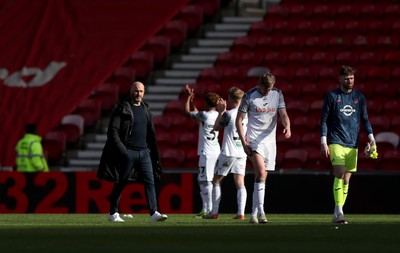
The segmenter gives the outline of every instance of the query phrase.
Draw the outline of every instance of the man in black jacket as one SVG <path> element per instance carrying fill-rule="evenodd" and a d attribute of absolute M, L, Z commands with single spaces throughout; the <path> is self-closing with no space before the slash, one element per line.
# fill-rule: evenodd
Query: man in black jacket
<path fill-rule="evenodd" d="M 119 213 L 119 205 L 121 194 L 127 183 L 136 181 L 139 177 L 144 184 L 146 197 L 150 214 L 151 221 L 163 221 L 167 219 L 167 215 L 161 214 L 157 211 L 157 200 L 155 182 L 159 183 L 161 171 L 160 161 L 151 113 L 148 108 L 147 104 L 143 102 L 144 90 L 144 84 L 140 82 L 134 82 L 131 87 L 130 92 L 130 98 L 119 103 L 111 117 L 107 133 L 107 140 L 101 158 L 99 168 L 97 173 L 97 177 L 104 180 L 110 181 L 115 183 L 110 198 L 110 211 L 108 220 L 111 222 L 124 222 Z"/>

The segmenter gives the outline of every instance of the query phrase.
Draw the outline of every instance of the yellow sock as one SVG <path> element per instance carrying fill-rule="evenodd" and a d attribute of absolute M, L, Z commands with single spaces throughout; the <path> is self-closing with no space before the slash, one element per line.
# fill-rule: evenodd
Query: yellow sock
<path fill-rule="evenodd" d="M 344 206 L 346 199 L 348 195 L 348 193 L 349 185 L 347 184 L 343 184 L 343 206 Z"/>
<path fill-rule="evenodd" d="M 343 192 L 343 179 L 340 179 L 335 177 L 334 179 L 333 188 L 333 193 L 336 207 L 337 206 L 343 206 L 343 202 L 344 197 Z"/>

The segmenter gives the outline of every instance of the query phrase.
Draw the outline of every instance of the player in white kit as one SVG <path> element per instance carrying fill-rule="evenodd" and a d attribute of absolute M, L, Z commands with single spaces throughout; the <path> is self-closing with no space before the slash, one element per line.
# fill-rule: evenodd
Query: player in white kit
<path fill-rule="evenodd" d="M 218 115 L 216 108 L 217 102 L 220 96 L 214 92 L 210 92 L 205 95 L 205 108 L 203 111 L 199 111 L 195 106 L 193 101 L 195 93 L 194 94 L 194 89 L 186 85 L 187 99 L 185 106 L 186 115 L 200 122 L 199 127 L 198 152 L 199 158 L 199 167 L 198 180 L 202 202 L 202 209 L 196 216 L 201 218 L 204 215 L 208 213 L 212 210 L 212 182 L 215 166 L 220 150 L 220 146 L 218 140 L 218 136 L 219 132 L 214 130 L 214 125 Z"/>
<path fill-rule="evenodd" d="M 238 208 L 237 215 L 233 218 L 243 220 L 247 196 L 244 180 L 247 156 L 244 150 L 236 129 L 235 123 L 239 105 L 244 94 L 244 92 L 238 88 L 233 87 L 229 89 L 228 100 L 219 99 L 217 105 L 217 110 L 219 114 L 214 126 L 214 130 L 219 131 L 224 129 L 224 133 L 221 148 L 221 152 L 218 158 L 215 170 L 215 174 L 213 180 L 213 190 L 212 199 L 213 197 L 212 211 L 202 217 L 205 219 L 218 219 L 218 213 L 221 196 L 221 189 L 220 185 L 223 179 L 230 172 L 232 173 L 237 190 L 237 200 Z M 247 116 L 243 121 L 244 132 L 247 127 Z"/>
<path fill-rule="evenodd" d="M 268 72 L 262 75 L 257 86 L 249 90 L 244 96 L 241 103 L 237 117 L 236 124 L 237 130 L 245 151 L 251 160 L 255 174 L 255 181 L 254 186 L 252 211 L 250 223 L 267 223 L 264 208 L 265 186 L 267 175 L 267 171 L 271 171 L 275 170 L 276 149 L 276 132 L 278 112 L 284 127 L 283 132 L 286 138 L 291 138 L 290 120 L 286 110 L 283 94 L 281 90 L 274 88 L 275 81 L 275 77 L 272 73 Z M 245 134 L 242 123 L 247 113 L 248 119 L 248 125 L 246 134 Z"/>

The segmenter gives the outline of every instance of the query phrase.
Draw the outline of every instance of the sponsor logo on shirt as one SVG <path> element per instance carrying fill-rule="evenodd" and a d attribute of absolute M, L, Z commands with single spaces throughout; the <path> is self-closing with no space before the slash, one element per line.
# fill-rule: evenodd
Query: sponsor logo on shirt
<path fill-rule="evenodd" d="M 340 112 L 344 112 L 342 113 L 346 116 L 350 116 L 355 112 L 357 111 L 350 105 L 345 105 L 341 110 L 340 108 Z"/>
<path fill-rule="evenodd" d="M 272 113 L 276 111 L 276 109 L 274 108 L 269 107 L 259 108 L 256 107 L 255 110 L 257 112 L 261 112 L 265 113 L 264 112 L 268 113 Z"/>

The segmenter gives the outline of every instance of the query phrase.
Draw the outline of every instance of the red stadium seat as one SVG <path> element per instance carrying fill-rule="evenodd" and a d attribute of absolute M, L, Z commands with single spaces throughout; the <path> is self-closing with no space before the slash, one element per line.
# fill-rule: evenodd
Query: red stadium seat
<path fill-rule="evenodd" d="M 360 64 L 368 65 L 373 66 L 377 66 L 381 65 L 382 61 L 382 54 L 379 52 L 370 51 L 366 51 L 364 52 L 360 52 L 359 56 L 359 60 Z"/>
<path fill-rule="evenodd" d="M 91 98 L 84 101 L 80 103 L 76 109 L 74 110 L 74 114 L 78 114 L 82 116 L 85 120 L 84 123 L 85 123 L 85 127 L 88 127 L 95 128 L 99 121 L 101 117 L 101 101 L 94 99 Z"/>
<path fill-rule="evenodd" d="M 118 101 L 119 97 L 119 86 L 118 86 L 114 84 L 108 84 L 106 83 L 97 88 L 93 94 L 92 93 L 91 98 L 98 100 L 101 102 L 101 107 L 102 111 L 106 112 L 110 112 L 115 106 Z M 130 94 L 128 93 L 130 89 L 130 87 L 129 89 L 126 94 Z M 131 86 L 130 84 L 129 87 Z"/>
<path fill-rule="evenodd" d="M 255 38 L 244 36 L 242 36 L 235 39 L 230 49 L 231 52 L 241 54 L 252 51 L 255 47 L 257 42 L 257 39 Z"/>
<path fill-rule="evenodd" d="M 328 67 L 332 66 L 335 60 L 335 56 L 332 52 L 326 51 L 316 51 L 311 55 L 311 59 L 310 64 L 311 64 L 320 68 L 322 66 Z"/>
<path fill-rule="evenodd" d="M 308 117 L 309 116 L 298 116 L 300 117 L 295 117 L 291 119 L 291 126 L 292 134 L 297 134 L 301 135 L 314 131 L 318 131 L 317 126 L 319 125 L 319 121 L 317 119 Z"/>
<path fill-rule="evenodd" d="M 400 114 L 398 114 L 391 117 L 391 119 L 390 126 L 388 130 L 394 132 L 395 132 L 400 135 Z"/>
<path fill-rule="evenodd" d="M 390 119 L 386 116 L 381 115 L 379 116 L 370 116 L 369 119 L 375 134 L 380 133 L 378 132 L 383 132 L 387 131 L 390 127 Z"/>
<path fill-rule="evenodd" d="M 176 15 L 175 19 L 184 21 L 187 24 L 188 32 L 192 33 L 197 31 L 200 26 L 203 22 L 204 16 L 204 10 L 201 6 L 192 4 L 191 4 L 182 8 L 180 12 Z"/>
<path fill-rule="evenodd" d="M 290 149 L 296 148 L 299 146 L 300 142 L 300 135 L 298 135 L 292 134 L 291 138 L 287 139 L 281 132 L 278 132 L 277 135 L 277 147 L 280 151 L 284 152 Z"/>
<path fill-rule="evenodd" d="M 351 51 L 341 51 L 343 52 L 338 52 L 336 55 L 335 61 L 337 64 L 344 65 L 357 66 L 358 62 L 359 62 L 359 58 L 358 54 Z"/>
<path fill-rule="evenodd" d="M 318 120 L 320 120 L 322 111 L 323 103 L 323 102 L 322 98 L 317 100 L 311 101 L 310 106 L 309 113 L 307 114 L 311 116 L 309 117 L 312 117 Z"/>
<path fill-rule="evenodd" d="M 157 144 L 160 152 L 162 153 L 167 150 L 172 148 L 176 148 L 177 142 L 178 144 L 177 137 L 178 137 L 176 134 L 172 133 L 169 131 L 156 131 L 156 134 Z"/>
<path fill-rule="evenodd" d="M 240 62 L 240 67 L 246 69 L 250 70 L 251 68 L 256 67 L 263 66 L 264 64 L 264 59 L 262 55 L 257 54 L 253 52 L 247 52 L 240 55 L 239 64 Z"/>
<path fill-rule="evenodd" d="M 172 48 L 176 48 L 182 45 L 182 44 L 187 37 L 188 29 L 187 25 L 184 21 L 180 20 L 172 20 L 168 22 L 167 22 L 162 29 L 159 34 L 167 37 L 170 39 L 171 45 Z"/>
<path fill-rule="evenodd" d="M 256 45 L 254 49 L 255 52 L 262 55 L 266 55 L 267 54 L 275 51 L 279 49 L 281 45 L 281 39 L 275 36 L 268 36 L 264 37 L 261 37 L 257 39 Z"/>
<path fill-rule="evenodd" d="M 288 36 L 282 36 L 281 38 L 280 49 L 283 50 L 288 50 L 299 49 L 303 48 L 304 44 L 304 40 L 306 38 L 301 36 L 295 35 L 290 35 Z M 302 53 L 302 51 L 295 51 L 297 54 L 297 52 Z M 293 33 L 288 33 L 291 34 Z"/>
<path fill-rule="evenodd" d="M 156 132 L 165 132 L 169 131 L 171 124 L 171 117 L 165 116 L 166 115 L 163 115 L 159 116 L 154 116 L 153 121 L 153 122 L 155 129 Z"/>
<path fill-rule="evenodd" d="M 309 109 L 309 105 L 308 101 L 302 100 L 290 100 L 286 102 L 286 106 L 288 114 L 291 118 L 294 118 L 306 115 L 308 115 Z"/>
<path fill-rule="evenodd" d="M 198 127 L 198 125 L 197 121 L 191 118 L 187 117 L 182 114 L 182 116 L 176 116 L 171 119 L 171 122 L 170 131 L 173 131 L 182 132 L 184 128 L 185 131 L 196 131 Z"/>
<path fill-rule="evenodd" d="M 327 36 L 323 36 L 316 35 L 312 36 L 309 36 L 305 38 L 303 45 L 304 50 L 318 52 L 327 52 L 323 50 L 326 48 L 328 40 L 328 38 Z"/>
<path fill-rule="evenodd" d="M 304 168 L 305 162 L 306 164 L 308 154 L 306 150 L 300 148 L 296 148 L 294 149 L 290 149 L 285 152 L 284 151 L 282 163 L 281 161 L 280 166 L 283 169 L 300 169 Z"/>
<path fill-rule="evenodd" d="M 389 150 L 394 150 L 398 148 L 399 147 L 400 139 L 399 135 L 397 133 L 388 131 L 386 132 L 380 132 L 375 135 L 375 139 L 378 149 L 378 154 L 379 152 L 379 151 L 383 151 L 385 153 Z"/>
<path fill-rule="evenodd" d="M 317 19 L 321 18 L 330 19 L 334 17 L 336 13 L 336 6 L 332 4 L 328 4 L 324 2 L 324 3 L 313 4 L 314 8 L 314 9 L 312 13 L 312 17 L 313 19 Z"/>
<path fill-rule="evenodd" d="M 47 154 L 49 165 L 61 165 L 63 161 L 65 155 L 67 142 L 67 137 L 65 133 L 60 131 L 53 131 L 46 133 L 43 137 L 42 143 L 43 147 Z"/>
<path fill-rule="evenodd" d="M 272 69 L 275 67 L 281 67 L 287 63 L 287 55 L 285 54 L 280 53 L 279 51 L 275 51 L 271 50 L 270 52 L 264 54 L 264 58 L 263 62 L 265 66 L 271 69 Z"/>
<path fill-rule="evenodd" d="M 171 149 L 167 149 L 162 152 L 161 153 L 161 163 L 163 167 L 164 168 L 168 169 L 175 168 L 180 168 L 185 158 L 185 154 L 184 151 L 174 148 L 169 148 Z"/>
<path fill-rule="evenodd" d="M 400 65 L 400 51 L 396 50 L 397 51 L 391 50 L 385 52 L 383 58 L 383 64 L 388 66 L 399 65 Z"/>
<path fill-rule="evenodd" d="M 311 20 L 307 19 L 309 20 L 303 20 L 298 23 L 296 29 L 296 34 L 304 36 L 305 35 L 310 36 L 310 35 L 312 36 L 319 33 L 319 23 L 316 23 Z"/>
<path fill-rule="evenodd" d="M 277 4 L 269 7 L 266 12 L 265 18 L 266 20 L 271 19 L 285 19 L 288 15 L 289 12 L 288 9 L 281 5 Z"/>
<path fill-rule="evenodd" d="M 378 167 L 379 170 L 400 170 L 400 152 L 397 148 L 397 150 L 391 150 L 386 152 L 382 154 L 380 154 L 381 158 Z M 379 149 L 378 152 L 379 154 Z"/>
<path fill-rule="evenodd" d="M 136 79 L 136 72 L 134 68 L 129 66 L 122 66 L 114 71 L 110 81 L 111 81 L 112 85 L 118 86 L 119 92 L 121 95 L 125 95 L 129 94 L 132 82 Z"/>
<path fill-rule="evenodd" d="M 139 51 L 133 54 L 128 62 L 128 65 L 134 69 L 136 73 L 136 77 L 143 78 L 147 77 L 152 70 L 154 66 L 154 55 L 155 54 L 150 51 L 146 51 L 142 50 L 144 51 Z"/>
<path fill-rule="evenodd" d="M 208 16 L 206 17 L 210 17 L 214 16 L 219 9 L 221 4 L 220 1 L 221 0 L 190 0 L 189 3 L 189 4 L 193 4 L 198 5 L 202 7 L 204 11 L 204 15 Z"/>
<path fill-rule="evenodd" d="M 169 101 L 164 109 L 163 114 L 164 117 L 170 117 L 171 119 L 177 117 L 185 117 L 184 114 L 184 102 L 180 100 L 173 100 Z"/>
<path fill-rule="evenodd" d="M 171 51 L 171 42 L 170 38 L 166 36 L 159 35 L 157 36 L 151 37 L 141 50 L 151 51 L 154 55 L 154 62 L 159 64 L 164 62 L 170 53 Z"/>
<path fill-rule="evenodd" d="M 240 61 L 239 63 L 241 53 L 239 53 L 231 51 L 227 51 L 227 52 L 220 53 L 217 57 L 214 63 L 214 67 L 218 69 L 223 69 L 221 70 L 229 69 L 237 67 L 240 63 Z"/>
<path fill-rule="evenodd" d="M 185 151 L 185 155 L 184 160 L 182 163 L 182 167 L 186 169 L 198 169 L 198 165 L 199 157 L 197 153 L 197 149 L 193 149 Z"/>
<path fill-rule="evenodd" d="M 81 115 L 75 114 L 71 114 L 64 116 L 61 120 L 60 124 L 56 129 L 56 131 L 60 131 L 65 133 L 66 137 L 66 140 L 67 144 L 75 146 L 79 144 L 84 133 L 84 119 Z"/>
<path fill-rule="evenodd" d="M 188 151 L 189 150 L 197 150 L 198 142 L 198 131 L 188 130 L 183 132 L 177 136 L 177 146 L 179 149 Z"/>
<path fill-rule="evenodd" d="M 386 51 L 390 50 L 394 50 L 398 49 L 400 42 L 397 36 L 398 35 L 383 35 L 385 36 L 380 36 L 375 43 L 375 49 L 378 50 L 382 50 Z"/>
<path fill-rule="evenodd" d="M 378 100 L 367 99 L 367 106 L 368 114 L 371 115 L 380 115 L 382 111 L 383 106 L 382 101 Z"/>
<path fill-rule="evenodd" d="M 304 169 L 311 170 L 325 170 L 329 171 L 332 167 L 330 160 L 322 155 L 321 152 L 321 148 L 319 144 L 318 147 L 312 148 L 314 147 L 309 147 L 305 148 L 303 147 L 307 152 L 307 159 L 303 166 Z"/>
<path fill-rule="evenodd" d="M 382 111 L 384 115 L 388 116 L 389 118 L 393 118 L 400 115 L 400 104 L 399 100 L 395 99 L 391 99 L 383 102 L 382 107 L 383 111 Z M 400 129 L 399 130 L 400 132 Z"/>
<path fill-rule="evenodd" d="M 271 25 L 263 21 L 257 21 L 259 22 L 252 23 L 248 32 L 247 35 L 249 38 L 253 38 L 258 39 L 258 38 L 267 37 L 270 31 L 271 33 L 272 29 Z"/>
<path fill-rule="evenodd" d="M 379 165 L 379 162 L 382 160 L 379 153 L 378 158 L 377 159 L 373 159 L 366 157 L 365 153 L 364 153 L 363 149 L 360 149 L 359 151 L 359 155 L 357 163 L 357 170 L 360 171 L 373 170 L 377 170 Z M 378 154 L 379 152 L 379 150 L 378 149 Z"/>

